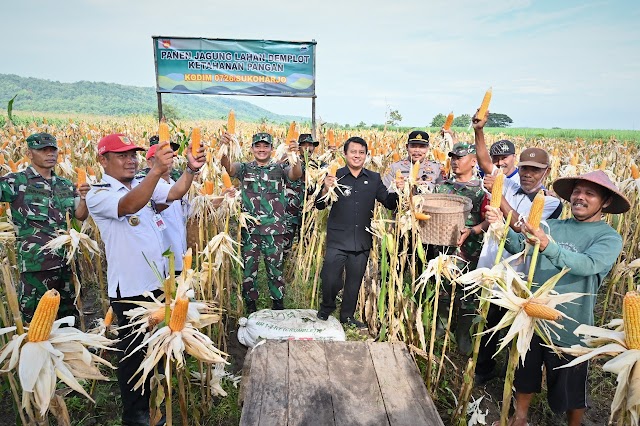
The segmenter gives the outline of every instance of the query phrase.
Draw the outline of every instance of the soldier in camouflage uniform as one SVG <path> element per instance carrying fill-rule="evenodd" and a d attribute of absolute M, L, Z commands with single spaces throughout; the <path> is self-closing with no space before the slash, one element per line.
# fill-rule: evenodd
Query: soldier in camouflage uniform
<path fill-rule="evenodd" d="M 16 231 L 17 238 L 18 266 L 20 273 L 20 281 L 18 292 L 20 307 L 24 320 L 29 322 L 41 297 L 47 290 L 56 288 L 61 294 L 61 303 L 58 316 L 74 315 L 74 289 L 71 279 L 71 272 L 67 264 L 64 249 L 52 251 L 40 249 L 58 235 L 56 231 L 60 229 L 67 230 L 67 215 L 83 221 L 88 215 L 85 197 L 90 189 L 88 184 L 80 185 L 76 191 L 72 182 L 56 175 L 53 170 L 57 163 L 58 151 L 56 138 L 46 133 L 31 134 L 27 139 L 28 150 L 27 155 L 32 164 L 23 171 L 0 176 L 0 201 L 10 203 L 12 220 Z"/>
<path fill-rule="evenodd" d="M 481 212 L 484 204 L 486 195 L 481 184 L 481 180 L 475 177 L 474 173 L 477 161 L 476 156 L 475 146 L 464 143 L 456 143 L 448 154 L 451 159 L 451 168 L 453 176 L 435 187 L 435 193 L 450 194 L 468 197 L 472 203 L 472 208 L 465 221 L 465 228 L 461 233 L 458 243 L 460 255 L 468 264 L 469 270 L 475 270 L 482 247 L 482 236 L 485 225 Z M 473 300 L 464 298 L 461 288 L 457 286 L 454 305 L 455 312 L 454 317 L 456 321 L 455 332 L 459 353 L 469 355 L 471 351 L 470 331 L 475 311 L 475 304 Z M 445 286 L 446 296 L 441 296 L 438 315 L 441 321 L 446 323 L 450 303 L 451 285 Z"/>
<path fill-rule="evenodd" d="M 269 290 L 273 301 L 273 309 L 284 309 L 284 299 L 283 258 L 287 228 L 285 208 L 286 204 L 285 191 L 285 182 L 299 179 L 302 175 L 301 161 L 291 167 L 271 161 L 272 137 L 269 133 L 258 133 L 253 136 L 251 149 L 254 156 L 254 161 L 242 163 L 232 163 L 226 155 L 222 156 L 221 163 L 230 175 L 239 178 L 241 185 L 242 211 L 257 219 L 256 223 L 250 223 L 248 229 L 242 229 L 242 252 L 244 264 L 243 295 L 245 299 L 247 313 L 255 312 L 258 297 L 257 278 L 258 264 L 261 253 L 264 258 L 265 268 L 267 273 Z M 224 133 L 220 143 L 229 144 L 231 139 L 229 134 Z M 298 143 L 294 141 L 289 144 L 290 150 L 298 150 Z"/>
<path fill-rule="evenodd" d="M 442 166 L 438 163 L 427 159 L 429 147 L 429 133 L 417 130 L 410 133 L 408 139 L 406 147 L 408 154 L 407 158 L 396 162 L 392 163 L 388 172 L 382 180 L 388 190 L 395 179 L 396 173 L 398 169 L 407 180 L 412 169 L 413 163 L 420 162 L 419 178 L 420 182 L 419 187 L 421 192 L 432 192 L 435 185 L 443 181 L 442 170 Z"/>
<path fill-rule="evenodd" d="M 285 195 L 287 202 L 285 210 L 287 221 L 287 232 L 285 235 L 285 246 L 287 254 L 291 248 L 293 241 L 298 233 L 302 222 L 302 213 L 305 194 L 305 186 L 304 171 L 306 167 L 312 167 L 316 168 L 320 166 L 315 159 L 311 158 L 315 149 L 320 143 L 314 140 L 311 134 L 301 134 L 298 139 L 300 159 L 302 162 L 303 178 L 293 181 L 287 181 L 285 185 Z"/>

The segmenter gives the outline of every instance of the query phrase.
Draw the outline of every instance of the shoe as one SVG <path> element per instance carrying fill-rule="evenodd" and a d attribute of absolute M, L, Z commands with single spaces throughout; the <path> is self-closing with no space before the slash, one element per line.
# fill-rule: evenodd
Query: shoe
<path fill-rule="evenodd" d="M 137 411 L 123 415 L 122 422 L 122 426 L 149 426 L 150 422 L 150 415 L 149 411 L 145 410 Z M 160 426 L 164 426 L 166 423 L 166 417 L 163 415 L 159 422 L 155 425 Z"/>
<path fill-rule="evenodd" d="M 285 308 L 284 303 L 284 299 L 273 299 L 272 302 L 272 310 L 284 310 Z"/>
<path fill-rule="evenodd" d="M 245 310 L 247 315 L 249 315 L 257 311 L 256 302 L 255 300 L 250 300 L 246 302 L 245 303 Z"/>
<path fill-rule="evenodd" d="M 471 356 L 473 349 L 473 343 L 471 338 L 471 334 L 474 326 L 473 321 L 475 317 L 475 311 L 471 309 L 460 309 L 458 312 L 458 317 L 455 331 L 455 335 L 458 353 L 465 356 Z"/>
<path fill-rule="evenodd" d="M 322 312 L 323 311 L 318 311 L 316 315 L 318 319 L 324 321 L 328 320 L 329 314 Z"/>
<path fill-rule="evenodd" d="M 474 378 L 474 387 L 477 387 L 482 386 L 491 380 L 496 377 L 496 373 L 495 369 L 493 369 L 486 373 L 477 373 L 476 371 Z"/>
<path fill-rule="evenodd" d="M 344 320 L 341 320 L 341 323 L 349 327 L 354 327 L 360 329 L 364 329 L 368 328 L 366 324 L 353 318 L 354 317 L 348 317 Z"/>

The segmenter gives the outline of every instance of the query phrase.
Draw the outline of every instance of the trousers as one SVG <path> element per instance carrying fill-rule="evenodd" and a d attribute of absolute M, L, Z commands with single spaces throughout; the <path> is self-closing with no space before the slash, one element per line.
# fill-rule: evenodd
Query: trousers
<path fill-rule="evenodd" d="M 340 290 L 344 288 L 340 313 L 340 320 L 344 322 L 349 318 L 353 318 L 358 298 L 359 291 L 366 268 L 369 256 L 369 250 L 361 251 L 348 251 L 327 247 L 321 273 L 322 287 L 322 301 L 320 305 L 320 311 L 327 314 L 331 314 L 336 308 L 336 298 Z"/>

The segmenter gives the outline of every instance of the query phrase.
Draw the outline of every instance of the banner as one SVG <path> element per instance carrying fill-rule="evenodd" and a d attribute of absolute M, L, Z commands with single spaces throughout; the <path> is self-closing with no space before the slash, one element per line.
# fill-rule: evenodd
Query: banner
<path fill-rule="evenodd" d="M 296 97 L 315 97 L 315 50 L 316 42 L 297 42 L 262 40 L 242 40 L 164 37 L 156 36 L 153 39 L 156 69 L 157 92 L 164 93 L 232 95 L 250 95 Z"/>

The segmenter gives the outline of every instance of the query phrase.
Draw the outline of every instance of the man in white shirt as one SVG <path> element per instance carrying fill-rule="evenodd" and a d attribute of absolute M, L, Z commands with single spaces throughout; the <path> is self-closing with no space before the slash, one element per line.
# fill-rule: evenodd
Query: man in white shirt
<path fill-rule="evenodd" d="M 143 180 L 134 179 L 138 166 L 137 152 L 145 149 L 137 146 L 125 134 L 112 134 L 100 139 L 98 146 L 98 158 L 105 172 L 102 181 L 94 186 L 87 196 L 87 206 L 98 227 L 105 246 L 107 261 L 108 295 L 121 327 L 129 323 L 124 313 L 133 306 L 122 301 L 131 300 L 144 300 L 143 292 L 154 292 L 159 296 L 161 284 L 147 262 L 154 264 L 162 276 L 167 276 L 166 260 L 162 255 L 165 249 L 163 237 L 164 224 L 158 212 L 158 206 L 171 203 L 186 194 L 196 174 L 205 162 L 204 147 L 200 149 L 197 159 L 192 156 L 190 148 L 186 150 L 188 162 L 186 170 L 173 186 L 160 179 L 171 167 L 174 153 L 167 143 L 157 147 L 156 162 Z M 141 351 L 123 360 L 139 343 L 130 333 L 124 333 L 117 347 L 122 350 L 117 373 L 123 404 L 122 425 L 149 425 L 149 383 L 145 383 L 145 390 L 132 391 L 133 382 L 128 383 L 145 356 Z"/>

